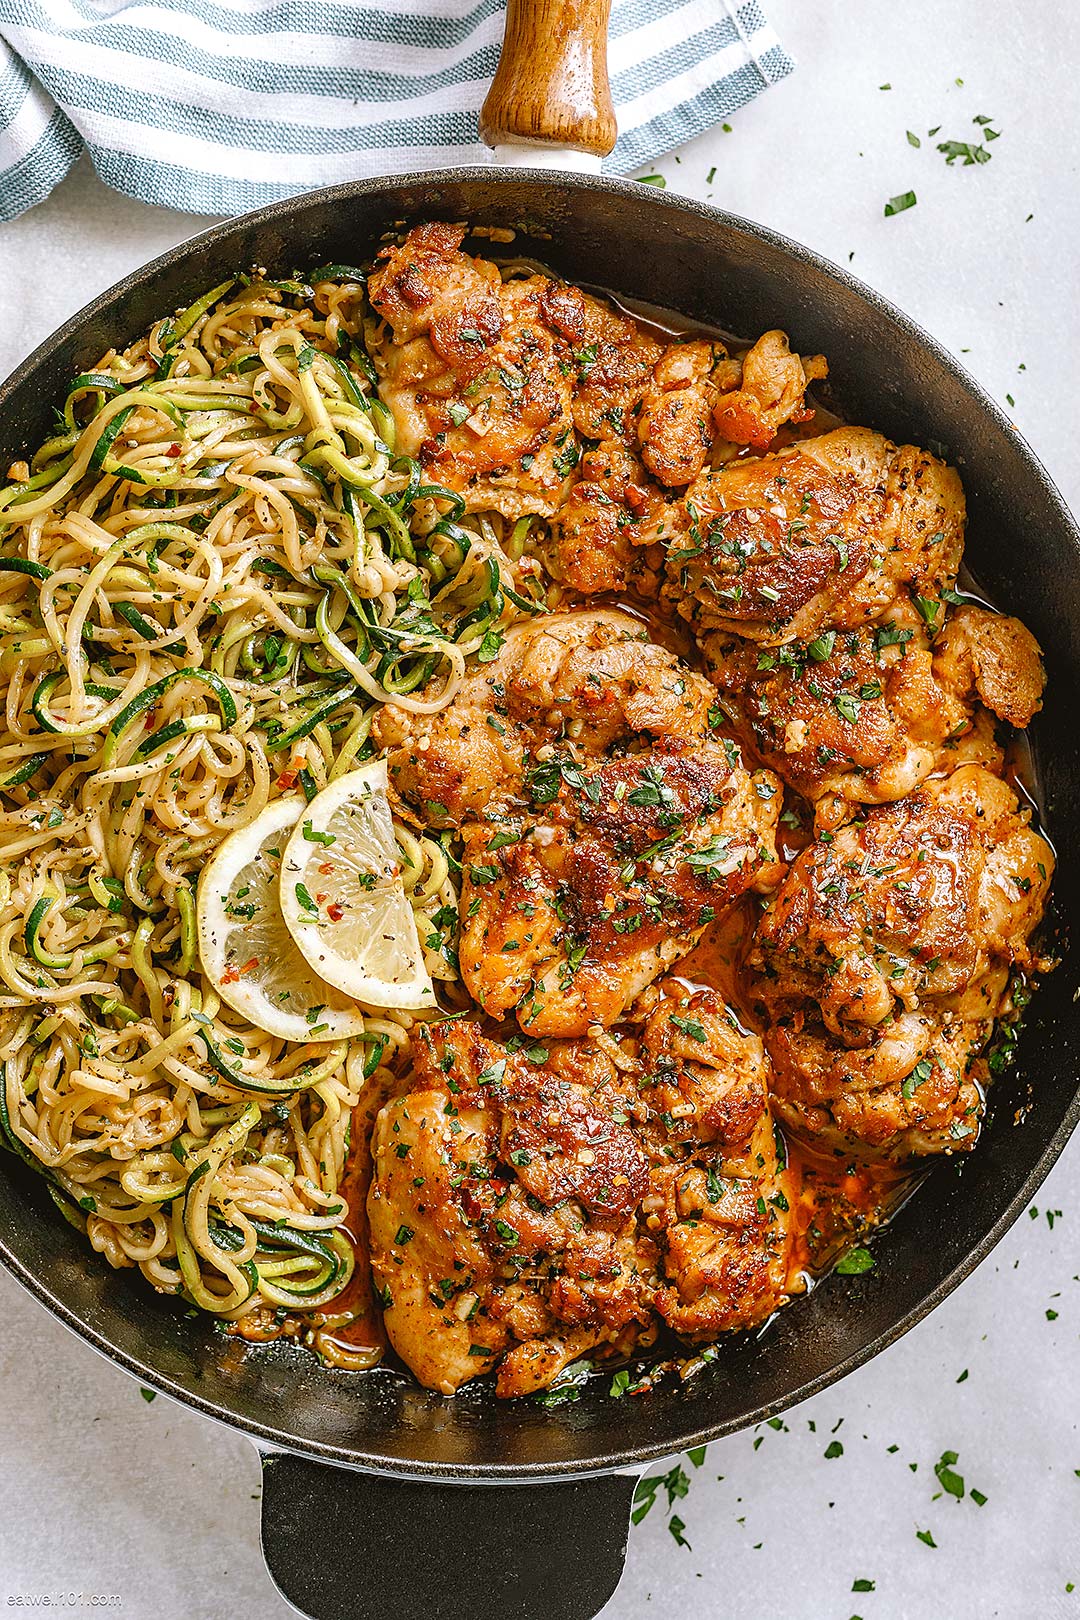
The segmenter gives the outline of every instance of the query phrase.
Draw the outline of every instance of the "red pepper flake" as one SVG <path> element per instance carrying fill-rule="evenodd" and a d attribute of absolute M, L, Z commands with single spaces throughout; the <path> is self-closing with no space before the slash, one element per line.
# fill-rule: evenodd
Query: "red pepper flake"
<path fill-rule="evenodd" d="M 240 976 L 245 975 L 256 970 L 259 965 L 259 958 L 256 957 L 251 959 L 240 968 Z"/>
<path fill-rule="evenodd" d="M 333 862 L 324 862 L 319 865 L 318 869 L 321 875 L 331 875 L 335 869 Z"/>
<path fill-rule="evenodd" d="M 220 985 L 225 986 L 237 982 L 241 976 L 239 972 L 235 967 L 229 966 L 219 980 Z"/>
<path fill-rule="evenodd" d="M 344 914 L 343 906 L 336 902 L 332 902 L 327 908 L 327 914 L 330 919 L 335 922 L 341 920 Z"/>
<path fill-rule="evenodd" d="M 180 457 L 182 448 L 179 443 L 173 443 L 166 449 L 166 455 L 172 458 Z"/>
<path fill-rule="evenodd" d="M 294 787 L 302 765 L 298 762 L 291 764 L 281 772 L 276 780 L 276 786 L 283 791 L 287 791 Z"/>

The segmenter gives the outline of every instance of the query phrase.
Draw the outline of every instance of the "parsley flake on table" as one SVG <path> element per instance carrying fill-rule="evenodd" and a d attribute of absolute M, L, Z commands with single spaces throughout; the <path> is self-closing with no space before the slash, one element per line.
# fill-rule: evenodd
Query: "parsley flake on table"
<path fill-rule="evenodd" d="M 890 198 L 884 205 L 884 217 L 892 217 L 916 206 L 917 198 L 913 189 Z"/>
<path fill-rule="evenodd" d="M 953 1465 L 958 1461 L 956 1451 L 945 1451 L 934 1467 L 934 1472 L 943 1490 L 958 1500 L 962 1500 L 966 1489 L 963 1477 L 954 1471 Z"/>
<path fill-rule="evenodd" d="M 679 1546 L 691 1551 L 691 1545 L 684 1535 L 685 1525 L 681 1518 L 673 1514 L 668 1523 L 669 1531 Z"/>
<path fill-rule="evenodd" d="M 948 166 L 952 166 L 956 161 L 962 159 L 962 166 L 984 165 L 991 160 L 992 155 L 984 145 L 955 140 L 947 140 L 937 145 L 937 151 L 943 155 Z"/>

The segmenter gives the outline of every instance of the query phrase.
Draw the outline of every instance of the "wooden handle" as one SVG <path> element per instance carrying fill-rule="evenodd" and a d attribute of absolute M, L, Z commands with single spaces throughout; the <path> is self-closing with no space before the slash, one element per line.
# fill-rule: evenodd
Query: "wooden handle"
<path fill-rule="evenodd" d="M 611 151 L 617 139 L 617 125 L 607 74 L 607 34 L 611 0 L 508 0 L 504 42 L 496 74 L 480 114 L 480 133 L 487 144 L 559 146 L 604 156 Z"/>

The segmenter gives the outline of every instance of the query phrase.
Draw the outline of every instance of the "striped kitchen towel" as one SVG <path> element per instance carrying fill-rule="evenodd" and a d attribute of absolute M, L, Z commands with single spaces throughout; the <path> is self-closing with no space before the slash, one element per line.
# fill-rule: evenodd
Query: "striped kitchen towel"
<path fill-rule="evenodd" d="M 503 24 L 503 0 L 0 0 L 0 219 L 10 219 L 45 198 L 85 149 L 106 184 L 137 199 L 200 213 L 234 214 L 299 192 L 364 176 L 491 160 L 477 133 L 477 114 L 497 59 Z M 754 0 L 614 0 L 609 58 L 621 134 L 607 167 L 626 173 L 717 123 L 794 67 Z"/>

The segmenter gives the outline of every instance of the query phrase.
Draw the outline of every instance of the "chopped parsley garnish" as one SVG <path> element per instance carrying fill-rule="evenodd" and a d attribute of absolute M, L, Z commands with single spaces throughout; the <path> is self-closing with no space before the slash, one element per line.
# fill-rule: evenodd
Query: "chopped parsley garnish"
<path fill-rule="evenodd" d="M 672 1014 L 670 1022 L 694 1041 L 701 1043 L 706 1042 L 706 1033 L 703 1025 L 697 1020 L 677 1014 Z"/>
<path fill-rule="evenodd" d="M 914 1096 L 915 1091 L 929 1079 L 933 1071 L 934 1061 L 930 1055 L 920 1060 L 901 1084 L 901 1093 L 906 1100 Z"/>

